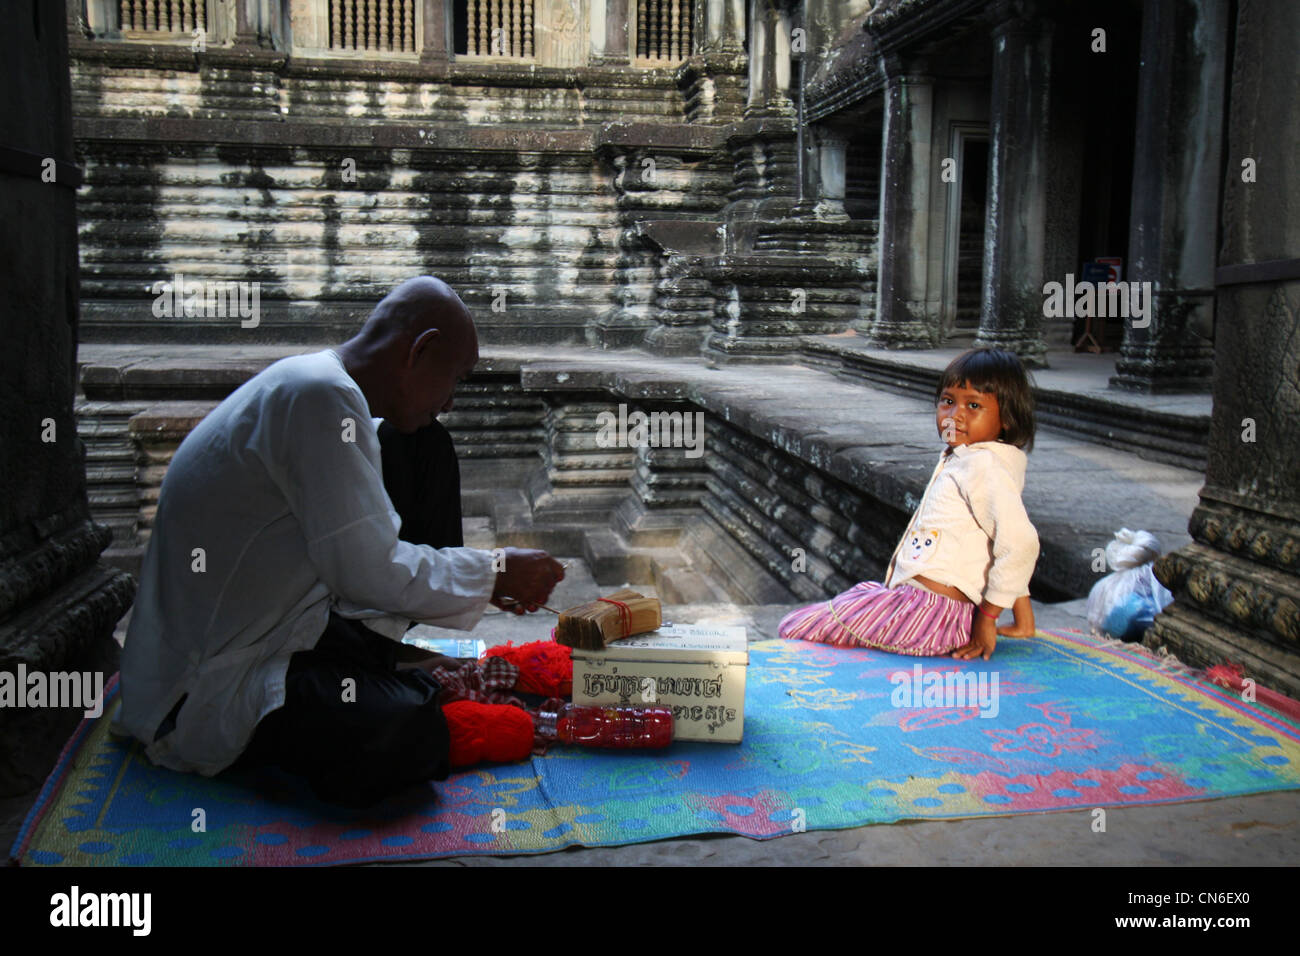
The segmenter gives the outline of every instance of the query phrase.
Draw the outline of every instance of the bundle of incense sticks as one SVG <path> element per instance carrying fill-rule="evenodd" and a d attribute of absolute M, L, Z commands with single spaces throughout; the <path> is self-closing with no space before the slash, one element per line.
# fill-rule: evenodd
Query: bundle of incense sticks
<path fill-rule="evenodd" d="M 647 597 L 629 589 L 622 589 L 607 597 L 566 610 L 560 614 L 555 639 L 558 643 L 579 649 L 592 650 L 602 649 L 608 644 L 626 637 L 658 629 L 662 625 L 661 604 L 657 598 Z"/>

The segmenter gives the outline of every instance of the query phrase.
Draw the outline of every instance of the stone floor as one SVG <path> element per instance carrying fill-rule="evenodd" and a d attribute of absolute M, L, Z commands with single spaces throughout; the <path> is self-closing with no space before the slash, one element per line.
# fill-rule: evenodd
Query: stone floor
<path fill-rule="evenodd" d="M 258 370 L 278 358 L 319 350 L 323 345 L 226 345 L 208 348 L 188 345 L 82 343 L 79 349 L 78 366 L 133 368 L 143 381 L 150 373 L 188 368 L 199 354 L 212 353 L 203 360 L 206 367 L 218 361 L 235 373 L 248 368 Z M 1152 396 L 1108 388 L 1109 377 L 1113 375 L 1118 353 L 1077 353 L 1068 349 L 1053 349 L 1049 354 L 1050 367 L 1033 371 L 1034 383 L 1043 388 L 1074 391 L 1121 405 L 1146 408 L 1175 415 L 1208 416 L 1212 405 L 1211 394 L 1173 394 Z M 931 350 L 881 350 L 872 347 L 854 333 L 837 336 L 812 337 L 814 341 L 835 341 L 889 361 L 940 371 L 963 349 L 957 346 Z M 487 365 L 493 356 L 516 352 L 540 360 L 576 355 L 586 357 L 603 354 L 574 346 L 524 349 L 488 345 L 481 350 Z M 627 352 L 603 352 L 610 360 L 626 365 Z M 677 362 L 695 362 L 691 358 Z"/>
<path fill-rule="evenodd" d="M 1048 351 L 1049 367 L 1031 371 L 1034 384 L 1042 389 L 1074 393 L 1098 399 L 1121 406 L 1184 416 L 1210 416 L 1213 396 L 1208 392 L 1197 394 L 1176 393 L 1152 395 L 1109 388 L 1109 377 L 1114 375 L 1118 353 L 1077 352 L 1066 348 L 1053 348 Z M 835 342 L 841 348 L 852 348 L 866 355 L 902 365 L 910 365 L 939 373 L 968 346 L 954 346 L 925 350 L 883 350 L 869 345 L 860 335 L 812 336 L 815 342 Z"/>
<path fill-rule="evenodd" d="M 916 821 L 832 831 L 815 831 L 762 841 L 736 836 L 710 835 L 611 848 L 574 848 L 549 854 L 511 857 L 464 857 L 402 865 L 436 866 L 823 865 L 1060 865 L 1218 865 L 1293 866 L 1300 863 L 1300 791 L 1172 805 L 1108 810 L 1106 833 L 1092 833 L 1090 812 L 1063 812 L 950 821 Z M 747 626 L 752 640 L 771 635 L 788 606 L 699 605 L 665 608 L 665 620 L 732 622 Z M 554 620 L 546 612 L 520 617 L 491 609 L 472 634 L 489 645 L 543 639 Z M 560 558 L 569 565 L 566 578 L 553 595 L 552 606 L 570 607 L 602 593 L 581 559 Z M 1049 629 L 1086 629 L 1083 601 L 1035 606 L 1038 626 Z M 0 801 L 0 845 L 10 848 L 37 792 Z M 490 532 L 481 521 L 467 520 L 467 545 L 490 545 Z M 464 635 L 420 626 L 415 633 L 427 637 Z"/>

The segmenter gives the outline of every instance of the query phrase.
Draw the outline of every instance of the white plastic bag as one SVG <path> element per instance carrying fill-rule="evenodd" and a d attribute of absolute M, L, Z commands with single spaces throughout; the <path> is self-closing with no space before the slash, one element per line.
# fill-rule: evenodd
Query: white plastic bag
<path fill-rule="evenodd" d="M 1151 563 L 1161 554 L 1160 541 L 1147 531 L 1132 531 L 1126 528 L 1120 530 L 1106 548 L 1107 563 L 1113 572 L 1096 583 L 1089 594 L 1087 608 L 1088 621 L 1093 632 L 1126 641 L 1139 641 L 1156 615 L 1173 600 L 1173 596 L 1155 577 Z"/>

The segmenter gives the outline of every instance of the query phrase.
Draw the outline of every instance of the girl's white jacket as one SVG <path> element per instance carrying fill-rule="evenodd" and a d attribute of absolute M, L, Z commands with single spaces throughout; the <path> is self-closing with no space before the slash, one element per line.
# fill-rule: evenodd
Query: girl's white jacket
<path fill-rule="evenodd" d="M 956 588 L 978 605 L 982 600 L 999 607 L 1010 607 L 1017 597 L 1029 594 L 1028 587 L 1039 553 L 1039 539 L 1023 505 L 1022 496 L 1027 463 L 1026 453 L 1012 445 L 994 441 L 958 446 L 942 454 L 921 501 L 894 556 L 885 583 L 891 588 L 919 575 Z"/>

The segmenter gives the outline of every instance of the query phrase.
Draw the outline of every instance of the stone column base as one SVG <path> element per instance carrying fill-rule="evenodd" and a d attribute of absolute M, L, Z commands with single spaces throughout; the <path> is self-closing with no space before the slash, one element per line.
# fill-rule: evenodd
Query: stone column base
<path fill-rule="evenodd" d="M 940 347 L 939 329 L 924 315 L 910 316 L 910 309 L 900 308 L 896 302 L 890 319 L 881 319 L 878 315 L 870 322 L 855 323 L 854 329 L 872 344 L 883 348 L 896 349 L 930 349 Z M 905 319 L 900 314 L 909 314 Z"/>
<path fill-rule="evenodd" d="M 129 574 L 93 562 L 112 537 L 107 528 L 85 520 L 39 544 L 6 565 L 6 589 L 11 613 L 0 627 L 0 670 L 17 676 L 20 666 L 29 674 L 96 673 L 104 684 L 117 669 L 119 649 L 111 634 L 134 598 L 135 582 Z M 52 768 L 64 743 L 81 720 L 85 708 L 47 705 L 4 709 L 0 727 L 0 797 L 22 793 L 40 785 Z M 24 696 L 29 687 L 16 688 Z"/>
<path fill-rule="evenodd" d="M 1211 293 L 1156 293 L 1153 297 L 1148 330 L 1127 328 L 1121 356 L 1116 365 L 1116 375 L 1109 380 L 1113 387 L 1150 393 L 1211 391 L 1214 359 L 1212 342 L 1199 332 L 1213 327 L 1214 300 Z"/>
<path fill-rule="evenodd" d="M 975 347 L 987 347 L 1004 349 L 1015 353 L 1027 368 L 1048 368 L 1046 346 L 1040 333 L 1036 330 L 1024 327 L 1001 329 L 988 328 L 982 325 L 974 343 Z"/>
<path fill-rule="evenodd" d="M 1187 664 L 1203 668 L 1231 661 L 1242 665 L 1248 677 L 1292 697 L 1300 698 L 1300 576 L 1195 542 L 1156 561 L 1156 576 L 1174 593 L 1177 600 L 1158 616 L 1143 643 L 1150 647 L 1165 646 Z M 1248 529 L 1243 523 L 1227 529 L 1224 543 L 1231 547 L 1234 541 L 1248 554 L 1271 548 L 1274 543 L 1267 528 Z"/>
<path fill-rule="evenodd" d="M 1179 604 L 1174 604 L 1159 615 L 1143 640 L 1143 645 L 1155 651 L 1163 647 L 1190 666 L 1204 669 L 1230 661 L 1242 666 L 1245 677 L 1253 679 L 1259 684 L 1294 698 L 1300 698 L 1300 658 L 1266 644 L 1239 641 L 1234 633 L 1215 621 Z"/>

